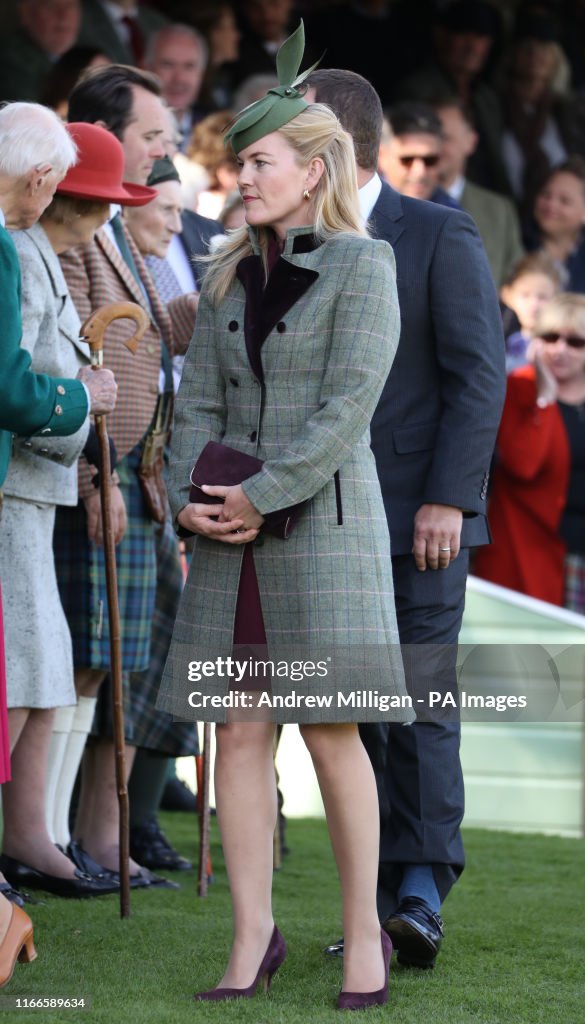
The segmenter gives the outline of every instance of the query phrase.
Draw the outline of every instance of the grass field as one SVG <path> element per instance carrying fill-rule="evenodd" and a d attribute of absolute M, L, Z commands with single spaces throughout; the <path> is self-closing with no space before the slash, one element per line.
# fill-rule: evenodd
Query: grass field
<path fill-rule="evenodd" d="M 222 1004 L 193 1004 L 192 992 L 213 985 L 222 974 L 231 932 L 228 894 L 215 822 L 212 829 L 215 881 L 206 900 L 196 898 L 194 874 L 180 877 L 181 891 L 132 892 L 132 918 L 120 921 L 116 895 L 89 901 L 66 901 L 47 896 L 43 905 L 31 907 L 39 956 L 34 965 L 17 965 L 12 981 L 0 997 L 0 1024 L 22 1020 L 111 1024 L 201 1024 L 237 1021 L 253 1024 L 339 1024 L 339 1012 L 333 1007 L 341 978 L 340 962 L 322 955 L 322 947 L 340 935 L 339 893 L 324 823 L 320 820 L 290 821 L 287 835 L 292 851 L 274 883 L 275 916 L 288 942 L 289 955 L 268 996 Z M 580 840 L 466 830 L 468 867 L 444 907 L 446 937 L 436 970 L 427 972 L 402 969 L 393 962 L 389 1005 L 367 1012 L 368 1022 L 391 1021 L 400 1024 L 581 1024 L 585 1019 L 585 935 L 584 846 Z M 7 997 L 90 997 L 90 1010 L 8 1010 Z M 163 826 L 181 851 L 195 858 L 196 823 L 183 814 L 162 815 Z"/>

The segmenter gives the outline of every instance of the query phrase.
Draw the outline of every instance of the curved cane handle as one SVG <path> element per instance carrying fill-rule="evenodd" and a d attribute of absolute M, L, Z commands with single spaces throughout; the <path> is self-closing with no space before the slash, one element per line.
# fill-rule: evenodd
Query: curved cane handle
<path fill-rule="evenodd" d="M 132 319 L 136 325 L 136 329 L 133 335 L 123 343 L 134 354 L 138 344 L 150 323 L 150 318 L 144 309 L 136 303 L 130 302 L 118 302 L 105 305 L 93 312 L 80 328 L 80 337 L 88 343 L 92 353 L 92 358 L 97 357 L 95 361 L 101 363 L 99 355 L 103 350 L 103 342 L 105 333 L 108 327 L 115 319 Z"/>

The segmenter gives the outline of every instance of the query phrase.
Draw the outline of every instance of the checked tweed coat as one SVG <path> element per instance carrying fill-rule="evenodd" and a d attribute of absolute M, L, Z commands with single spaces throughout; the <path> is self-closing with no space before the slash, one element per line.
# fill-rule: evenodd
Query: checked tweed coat
<path fill-rule="evenodd" d="M 296 228 L 288 231 L 283 253 L 272 270 L 266 289 L 255 294 L 251 282 L 259 263 L 258 249 L 239 263 L 238 274 L 222 304 L 213 309 L 203 287 L 195 333 L 187 355 L 177 403 L 168 486 L 174 516 L 188 501 L 191 468 L 209 439 L 219 441 L 265 460 L 261 471 L 242 485 L 249 499 L 263 515 L 308 500 L 289 540 L 261 533 L 253 546 L 269 656 L 278 659 L 278 652 L 294 650 L 296 658 L 326 658 L 343 648 L 367 648 L 376 664 L 372 673 L 360 662 L 361 672 L 346 671 L 343 682 L 331 675 L 297 684 L 272 675 L 272 695 L 310 691 L 328 694 L 371 686 L 388 695 L 405 694 L 395 615 L 388 529 L 369 438 L 369 423 L 388 374 L 397 345 L 400 326 L 393 253 L 387 243 L 342 233 L 319 245 L 307 246 L 311 228 Z M 200 689 L 211 695 L 227 695 L 230 681 L 220 675 L 195 684 L 187 680 L 187 662 L 230 656 L 243 548 L 197 536 L 159 697 L 159 705 L 179 716 L 189 717 L 188 693 Z M 405 710 L 339 708 L 336 698 L 330 708 L 273 711 L 275 721 L 345 721 L 381 718 L 406 721 L 412 716 Z M 191 711 L 200 719 L 225 721 L 225 707 Z M 261 364 L 249 339 L 263 322 Z"/>

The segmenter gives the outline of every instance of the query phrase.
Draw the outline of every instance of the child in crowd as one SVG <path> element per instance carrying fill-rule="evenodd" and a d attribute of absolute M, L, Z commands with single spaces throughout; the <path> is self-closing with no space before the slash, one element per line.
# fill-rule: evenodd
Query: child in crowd
<path fill-rule="evenodd" d="M 535 252 L 525 256 L 516 264 L 501 289 L 500 296 L 503 306 L 502 312 L 506 342 L 506 368 L 508 373 L 527 362 L 527 349 L 533 333 L 535 323 L 542 308 L 564 288 L 560 271 L 552 259 L 543 252 Z"/>

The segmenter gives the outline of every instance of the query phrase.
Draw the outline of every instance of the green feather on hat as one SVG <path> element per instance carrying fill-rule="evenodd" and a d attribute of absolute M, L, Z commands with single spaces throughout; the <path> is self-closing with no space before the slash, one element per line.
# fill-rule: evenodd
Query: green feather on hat
<path fill-rule="evenodd" d="M 231 143 L 233 149 L 236 154 L 246 147 L 283 126 L 309 106 L 298 88 L 317 66 L 319 60 L 299 76 L 298 71 L 303 57 L 305 42 L 304 25 L 301 19 L 299 26 L 282 45 L 278 52 L 276 62 L 279 85 L 271 88 L 265 96 L 243 109 L 232 124 L 224 137 L 225 144 Z"/>

